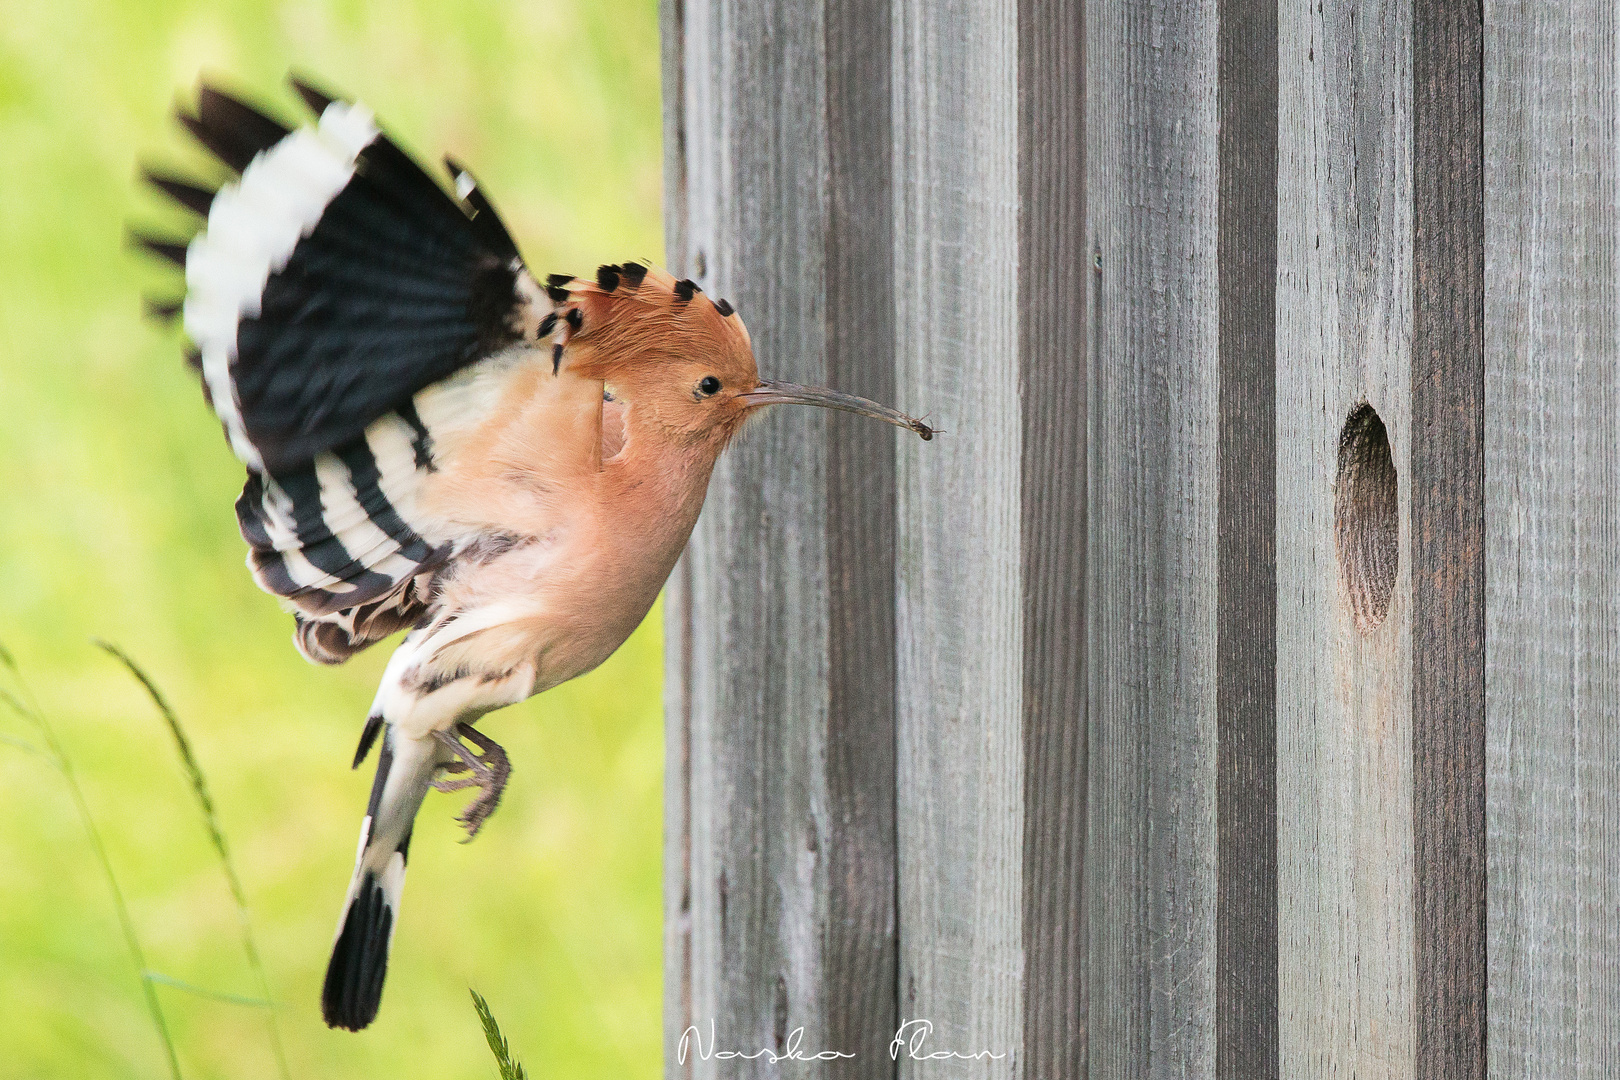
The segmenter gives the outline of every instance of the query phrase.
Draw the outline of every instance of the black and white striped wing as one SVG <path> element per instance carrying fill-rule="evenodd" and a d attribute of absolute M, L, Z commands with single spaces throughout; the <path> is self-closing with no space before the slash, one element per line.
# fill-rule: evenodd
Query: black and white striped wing
<path fill-rule="evenodd" d="M 204 385 L 233 450 L 250 471 L 236 510 L 255 579 L 299 615 L 299 645 L 313 659 L 333 663 L 420 616 L 436 570 L 456 542 L 421 513 L 417 496 L 433 465 L 434 424 L 455 421 L 439 390 L 445 381 L 538 337 L 551 303 L 524 267 L 508 232 L 465 172 L 453 166 L 457 196 L 444 190 L 378 129 L 369 110 L 294 84 L 319 117 L 318 125 L 292 130 L 217 89 L 201 87 L 197 115 L 180 114 L 181 123 L 240 178 L 212 192 L 177 177 L 147 174 L 154 184 L 207 222 L 187 245 L 139 237 L 147 247 L 185 267 L 184 323 Z"/>

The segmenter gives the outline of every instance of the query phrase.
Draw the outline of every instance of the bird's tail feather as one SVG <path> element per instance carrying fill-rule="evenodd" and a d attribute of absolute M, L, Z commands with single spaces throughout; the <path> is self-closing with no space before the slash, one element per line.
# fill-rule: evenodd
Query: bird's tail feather
<path fill-rule="evenodd" d="M 385 731 L 367 814 L 363 822 L 355 869 L 339 920 L 322 994 L 323 1015 L 328 1026 L 357 1031 L 369 1025 L 377 1014 L 402 892 L 412 823 L 429 786 L 439 756 L 435 740 L 403 737 L 391 723 Z"/>

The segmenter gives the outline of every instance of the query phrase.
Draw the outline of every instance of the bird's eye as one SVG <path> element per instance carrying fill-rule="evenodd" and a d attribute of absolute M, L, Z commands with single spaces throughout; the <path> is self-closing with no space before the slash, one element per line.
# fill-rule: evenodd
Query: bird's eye
<path fill-rule="evenodd" d="M 704 395 L 711 396 L 719 392 L 721 388 L 721 383 L 719 379 L 711 375 L 703 378 L 698 385 L 699 391 Z"/>

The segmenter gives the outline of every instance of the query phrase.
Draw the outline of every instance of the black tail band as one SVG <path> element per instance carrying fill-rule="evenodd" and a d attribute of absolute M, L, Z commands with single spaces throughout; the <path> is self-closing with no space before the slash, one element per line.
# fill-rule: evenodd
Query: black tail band
<path fill-rule="evenodd" d="M 387 965 L 393 915 L 381 884 L 374 874 L 368 872 L 362 879 L 358 892 L 346 915 L 343 928 L 334 946 L 324 982 L 322 998 L 323 1015 L 327 1026 L 357 1031 L 367 1027 L 377 1016 Z"/>

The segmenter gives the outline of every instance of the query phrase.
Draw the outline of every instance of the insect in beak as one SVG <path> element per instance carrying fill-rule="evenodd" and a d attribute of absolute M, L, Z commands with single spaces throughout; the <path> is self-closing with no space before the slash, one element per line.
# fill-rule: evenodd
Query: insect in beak
<path fill-rule="evenodd" d="M 871 400 L 826 388 L 763 380 L 755 390 L 739 395 L 739 400 L 751 407 L 780 404 L 800 404 L 840 410 L 880 420 L 913 431 L 926 441 L 932 439 L 936 430 L 922 421 Z"/>

